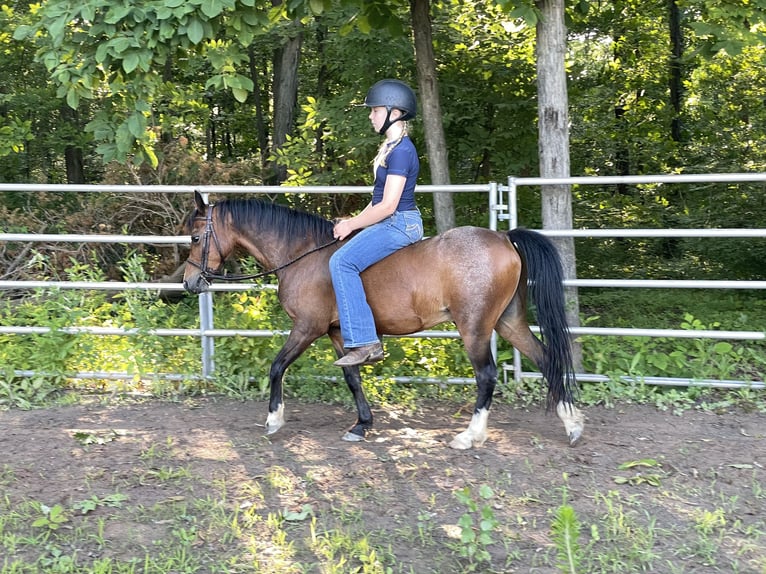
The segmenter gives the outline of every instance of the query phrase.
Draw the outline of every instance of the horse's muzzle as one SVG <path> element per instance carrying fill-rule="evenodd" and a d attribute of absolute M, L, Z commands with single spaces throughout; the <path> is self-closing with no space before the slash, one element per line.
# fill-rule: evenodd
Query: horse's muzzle
<path fill-rule="evenodd" d="M 209 287 L 209 284 L 201 274 L 200 274 L 192 278 L 183 281 L 183 286 L 185 290 L 191 293 L 196 294 L 202 293 L 208 291 Z"/>

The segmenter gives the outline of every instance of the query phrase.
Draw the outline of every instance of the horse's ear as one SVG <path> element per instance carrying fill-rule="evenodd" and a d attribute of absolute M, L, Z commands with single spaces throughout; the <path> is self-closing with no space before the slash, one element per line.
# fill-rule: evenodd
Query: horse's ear
<path fill-rule="evenodd" d="M 196 207 L 200 213 L 204 213 L 207 206 L 202 196 L 199 192 L 195 190 L 194 194 Z"/>

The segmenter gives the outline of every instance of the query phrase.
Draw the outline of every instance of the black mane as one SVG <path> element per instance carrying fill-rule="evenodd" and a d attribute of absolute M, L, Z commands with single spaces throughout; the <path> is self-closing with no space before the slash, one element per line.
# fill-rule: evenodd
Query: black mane
<path fill-rule="evenodd" d="M 316 215 L 258 199 L 226 199 L 215 204 L 221 218 L 225 220 L 227 216 L 231 216 L 232 225 L 241 230 L 268 230 L 276 233 L 280 239 L 286 241 L 292 238 L 301 238 L 312 237 L 319 242 L 325 242 L 333 239 L 333 222 Z"/>

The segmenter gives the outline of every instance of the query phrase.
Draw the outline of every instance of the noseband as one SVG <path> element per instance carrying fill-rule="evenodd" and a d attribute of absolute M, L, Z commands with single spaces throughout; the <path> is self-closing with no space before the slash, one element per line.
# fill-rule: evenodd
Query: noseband
<path fill-rule="evenodd" d="M 209 280 L 223 278 L 225 277 L 220 273 L 224 263 L 224 258 L 218 237 L 215 231 L 212 220 L 214 204 L 207 209 L 205 216 L 205 228 L 201 239 L 202 243 L 202 261 L 198 263 L 189 258 L 187 262 L 201 271 L 202 278 L 209 284 Z M 215 269 L 208 268 L 210 242 L 211 236 L 220 257 L 220 265 Z M 199 221 L 203 217 L 195 217 L 193 221 Z"/>
<path fill-rule="evenodd" d="M 313 253 L 337 243 L 338 238 L 313 248 L 289 261 L 273 269 L 255 274 L 245 275 L 226 275 L 221 272 L 225 259 L 213 223 L 212 214 L 215 204 L 211 204 L 205 213 L 205 227 L 202 238 L 202 261 L 198 263 L 188 258 L 187 263 L 200 270 L 202 279 L 209 285 L 211 280 L 239 281 L 259 278 L 270 275 L 287 267 Z M 221 261 L 217 269 L 211 269 L 208 265 L 210 242 L 211 237 L 218 252 Z M 192 221 L 198 221 L 204 218 L 196 217 Z"/>

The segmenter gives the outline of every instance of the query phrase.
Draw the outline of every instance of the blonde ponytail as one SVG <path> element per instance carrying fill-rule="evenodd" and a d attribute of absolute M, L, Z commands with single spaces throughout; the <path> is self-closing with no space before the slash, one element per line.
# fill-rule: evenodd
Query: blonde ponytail
<path fill-rule="evenodd" d="M 403 128 L 399 136 L 395 141 L 390 143 L 383 141 L 373 162 L 375 172 L 378 166 L 387 167 L 387 158 L 396 146 L 402 141 L 404 137 L 408 135 L 408 122 L 402 122 Z"/>

